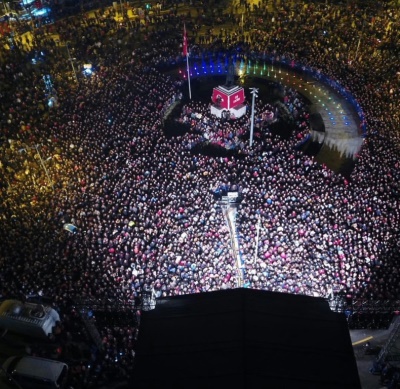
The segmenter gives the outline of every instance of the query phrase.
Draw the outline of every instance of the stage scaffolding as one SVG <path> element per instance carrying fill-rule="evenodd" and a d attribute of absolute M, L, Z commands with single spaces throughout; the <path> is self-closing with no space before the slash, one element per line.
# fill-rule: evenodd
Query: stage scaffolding
<path fill-rule="evenodd" d="M 389 328 L 392 321 L 395 316 L 400 314 L 400 300 L 374 300 L 355 298 L 350 298 L 339 294 L 335 294 L 327 299 L 332 311 L 345 314 L 347 319 L 348 323 L 350 329 L 364 329 L 362 328 L 372 329 Z"/>
<path fill-rule="evenodd" d="M 113 298 L 79 297 L 74 300 L 74 305 L 82 320 L 90 336 L 97 347 L 101 350 L 103 349 L 102 339 L 100 333 L 102 327 L 107 327 L 108 325 L 117 326 L 124 326 L 128 325 L 137 328 L 140 322 L 140 310 L 142 309 L 142 305 L 140 301 L 132 302 L 128 302 Z"/>

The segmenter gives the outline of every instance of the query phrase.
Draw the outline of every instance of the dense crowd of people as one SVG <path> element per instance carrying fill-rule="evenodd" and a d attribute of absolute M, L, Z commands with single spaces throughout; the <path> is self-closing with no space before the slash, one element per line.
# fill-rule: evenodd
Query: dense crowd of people
<path fill-rule="evenodd" d="M 244 198 L 238 210 L 237 223 L 246 285 L 252 288 L 327 297 L 334 292 L 367 299 L 400 299 L 398 262 L 400 249 L 399 82 L 398 30 L 399 12 L 393 9 L 347 9 L 342 6 L 295 3 L 295 8 L 277 4 L 273 13 L 260 1 L 257 16 L 248 10 L 239 30 L 212 26 L 205 36 L 198 27 L 208 16 L 200 9 L 192 13 L 158 13 L 142 23 L 116 23 L 111 16 L 98 11 L 95 18 L 78 17 L 63 20 L 28 37 L 17 38 L 10 50 L 2 50 L 0 71 L 1 195 L 0 297 L 54 296 L 53 304 L 64 313 L 66 331 L 75 314 L 68 309 L 77 297 L 106 298 L 133 304 L 144 288 L 154 288 L 157 297 L 209 291 L 237 287 L 238 273 L 230 245 L 230 232 L 213 194 L 217 187 L 236 185 Z M 238 48 L 249 58 L 267 52 L 278 60 L 289 59 L 310 66 L 336 80 L 352 92 L 364 110 L 367 134 L 352 174 L 348 179 L 327 169 L 294 147 L 307 130 L 308 111 L 297 91 L 285 89 L 287 107 L 296 103 L 296 130 L 288 140 L 273 134 L 263 120 L 263 112 L 275 111 L 277 107 L 259 103 L 256 113 L 260 133 L 251 149 L 244 137 L 249 128 L 249 112 L 238 121 L 212 119 L 207 104 L 194 101 L 183 106 L 181 120 L 190 124 L 193 132 L 166 137 L 162 118 L 170 104 L 182 94 L 182 78 L 165 71 L 167 65 L 180 62 L 183 22 L 199 44 L 195 49 L 199 54 L 214 56 Z M 106 356 L 97 362 L 96 376 L 127 377 L 134 356 L 135 328 L 108 327 L 101 333 Z M 224 157 L 193 153 L 193 145 L 206 139 L 226 148 L 236 148 L 241 152 Z M 57 45 L 50 34 L 55 34 L 68 43 L 71 57 L 93 65 L 93 75 L 85 76 L 79 68 L 75 84 L 65 46 Z M 75 235 L 62 229 L 67 222 L 78 228 Z M 84 367 L 73 370 L 80 377 L 89 375 Z M 32 64 L 32 53 L 40 53 L 40 64 Z M 50 89 L 42 80 L 49 73 L 53 84 Z M 239 17 L 240 4 L 227 11 Z M 50 97 L 55 97 L 57 107 L 48 107 Z M 259 245 L 255 247 L 257 228 L 260 234 Z M 212 14 L 211 21 L 222 16 Z"/>
<path fill-rule="evenodd" d="M 196 146 L 204 147 L 211 145 L 223 148 L 229 150 L 245 151 L 248 140 L 245 138 L 249 128 L 249 114 L 240 118 L 236 118 L 230 115 L 229 111 L 224 111 L 221 118 L 211 114 L 210 103 L 194 102 L 190 102 L 184 106 L 178 122 L 184 125 L 187 125 L 189 130 L 183 140 L 189 150 L 197 147 Z M 273 123 L 277 120 L 274 111 L 277 112 L 277 108 L 274 109 L 269 103 L 265 104 L 257 103 L 256 110 L 258 113 L 257 122 L 255 125 L 256 131 L 260 131 L 265 125 Z M 291 102 L 287 100 L 289 106 Z M 261 135 L 256 133 L 257 136 Z"/>

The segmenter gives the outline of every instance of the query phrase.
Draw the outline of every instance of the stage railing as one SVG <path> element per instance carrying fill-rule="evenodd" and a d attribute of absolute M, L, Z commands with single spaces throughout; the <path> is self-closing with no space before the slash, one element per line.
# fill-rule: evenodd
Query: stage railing
<path fill-rule="evenodd" d="M 347 319 L 348 325 L 350 329 L 379 329 L 388 328 L 394 317 L 400 315 L 400 300 L 384 300 L 352 299 L 347 298 L 344 296 L 334 295 L 327 299 L 328 300 L 331 310 L 340 313 L 344 313 Z"/>

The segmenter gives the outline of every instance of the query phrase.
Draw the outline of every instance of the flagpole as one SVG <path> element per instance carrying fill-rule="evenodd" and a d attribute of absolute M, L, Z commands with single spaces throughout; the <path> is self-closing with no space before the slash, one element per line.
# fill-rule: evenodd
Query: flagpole
<path fill-rule="evenodd" d="M 185 23 L 184 22 L 184 26 L 183 45 L 183 55 L 186 56 L 187 68 L 188 85 L 189 91 L 189 97 L 191 101 L 191 90 L 190 77 L 189 58 L 188 44 L 187 39 L 187 35 Z"/>
<path fill-rule="evenodd" d="M 188 81 L 189 95 L 190 101 L 191 99 L 191 89 L 190 76 L 189 59 L 189 54 L 188 52 L 186 57 L 187 61 L 187 71 Z"/>

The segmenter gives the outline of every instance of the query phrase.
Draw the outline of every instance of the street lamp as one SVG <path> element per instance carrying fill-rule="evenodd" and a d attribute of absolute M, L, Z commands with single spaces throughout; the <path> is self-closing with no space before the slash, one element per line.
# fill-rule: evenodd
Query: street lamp
<path fill-rule="evenodd" d="M 42 166 L 49 181 L 50 185 L 51 185 L 53 190 L 54 190 L 54 184 L 51 178 L 42 158 L 39 152 L 38 145 L 35 144 L 34 147 L 38 156 Z M 48 160 L 49 159 L 45 160 L 48 161 Z"/>
<path fill-rule="evenodd" d="M 252 147 L 253 143 L 254 124 L 254 114 L 255 98 L 258 97 L 258 88 L 252 87 L 254 88 L 250 88 L 250 92 L 252 95 L 252 106 L 251 117 L 250 136 L 250 147 Z"/>
<path fill-rule="evenodd" d="M 76 83 L 79 83 L 77 75 L 73 62 L 74 59 L 71 57 L 69 47 L 67 42 L 66 45 L 66 46 L 68 54 L 68 60 L 70 61 L 74 75 L 74 76 Z"/>
<path fill-rule="evenodd" d="M 124 19 L 124 11 L 123 7 L 122 0 L 120 0 L 121 14 L 121 18 L 123 22 Z"/>
<path fill-rule="evenodd" d="M 256 236 L 255 249 L 254 258 L 254 262 L 255 264 L 257 259 L 258 253 L 259 238 L 261 226 L 261 218 L 259 213 L 258 217 L 258 221 L 256 227 L 256 232 L 257 232 Z"/>
<path fill-rule="evenodd" d="M 19 153 L 25 152 L 26 154 L 27 150 L 27 149 L 34 150 L 35 150 L 38 157 L 40 161 L 40 163 L 43 169 L 52 188 L 54 191 L 54 183 L 49 174 L 48 170 L 45 165 L 45 162 L 48 162 L 52 157 L 47 158 L 45 161 L 43 160 L 41 155 L 39 151 L 39 146 L 41 145 L 36 144 L 32 146 L 29 146 L 25 144 L 22 144 L 26 147 L 18 150 Z M 32 178 L 33 181 L 36 186 L 34 179 Z"/>

